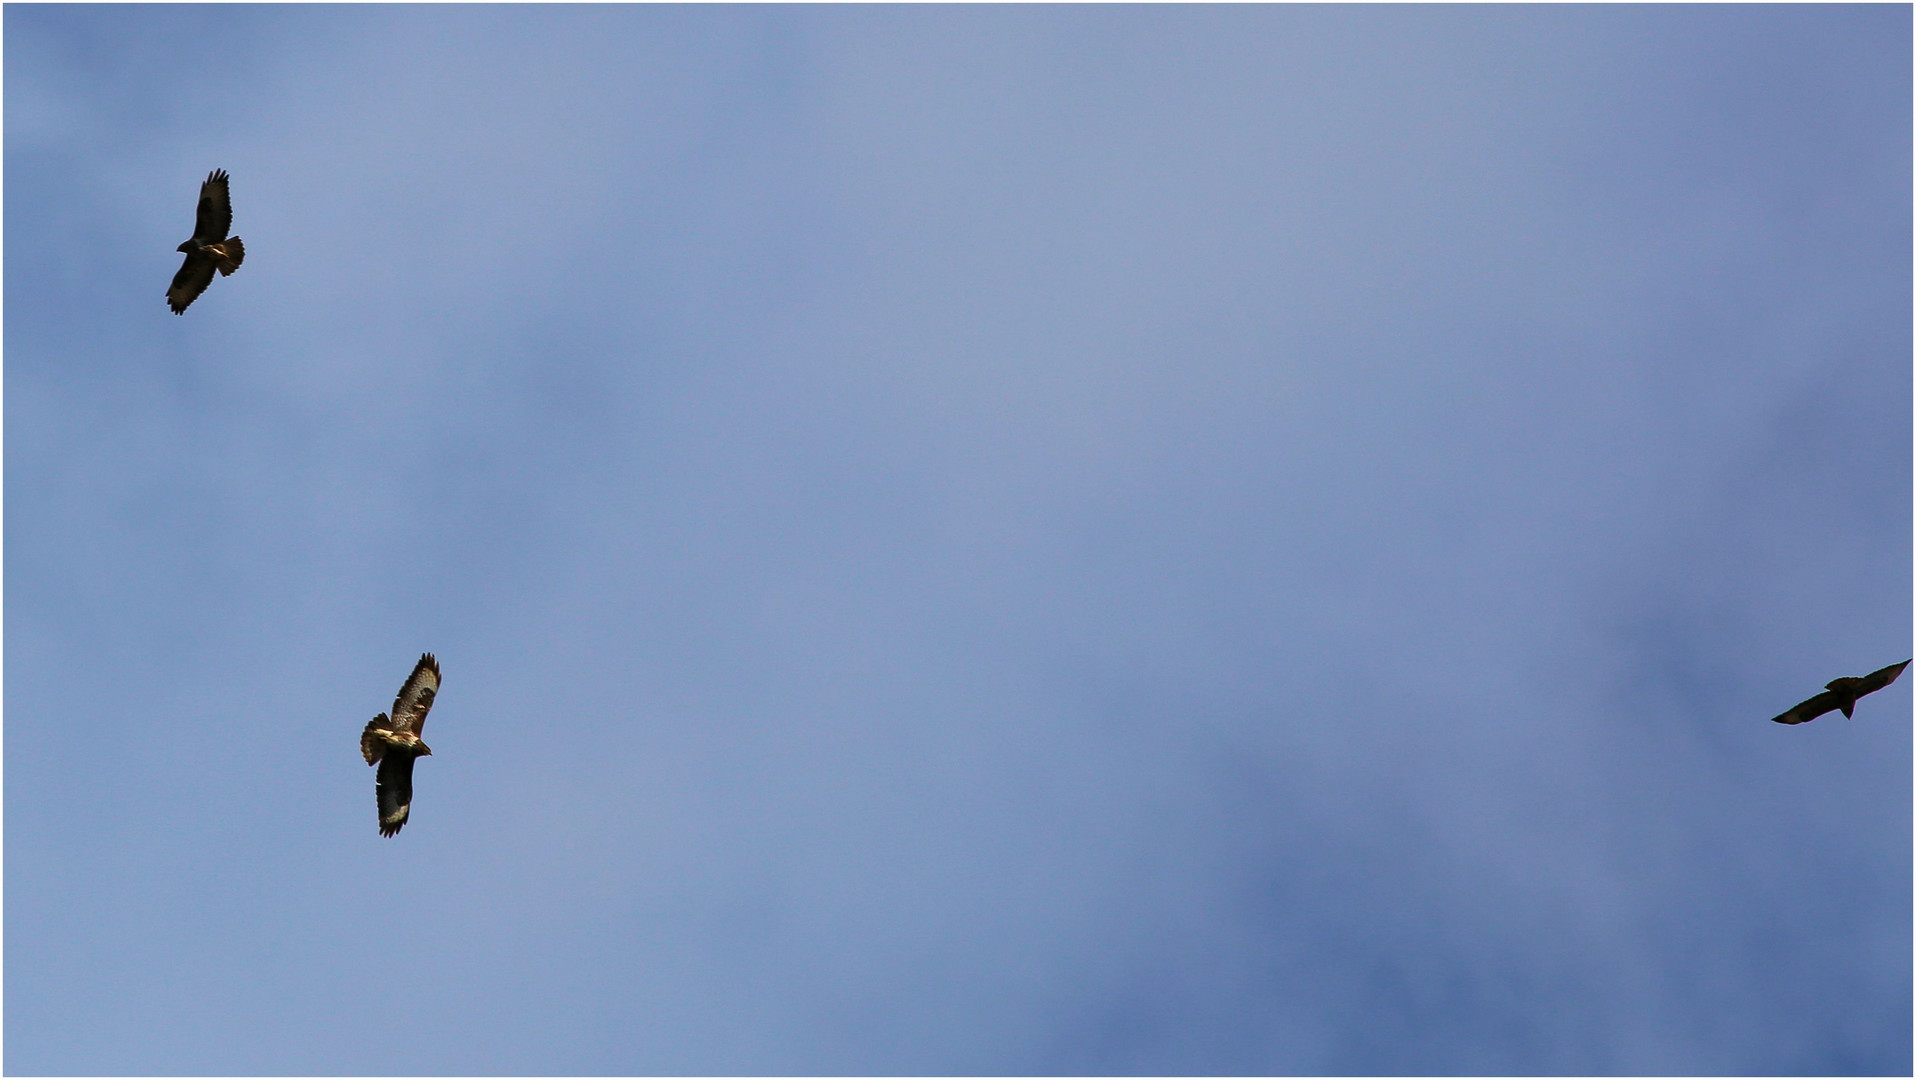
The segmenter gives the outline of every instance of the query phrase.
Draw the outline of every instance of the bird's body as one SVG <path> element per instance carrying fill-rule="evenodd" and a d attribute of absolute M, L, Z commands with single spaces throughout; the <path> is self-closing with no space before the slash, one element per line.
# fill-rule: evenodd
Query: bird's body
<path fill-rule="evenodd" d="M 180 315 L 210 284 L 216 271 L 223 276 L 232 274 L 241 264 L 245 255 L 243 242 L 236 236 L 226 236 L 232 220 L 228 174 L 221 170 L 214 170 L 203 183 L 197 207 L 194 235 L 175 249 L 187 256 L 167 292 L 170 309 Z"/>
<path fill-rule="evenodd" d="M 375 759 L 380 755 L 396 749 L 413 749 L 419 751 L 420 756 L 430 756 L 430 752 L 416 734 L 410 731 L 392 730 L 390 720 L 385 713 L 380 713 L 368 726 L 362 734 L 362 754 L 372 754 Z"/>
<path fill-rule="evenodd" d="M 398 694 L 390 714 L 380 712 L 362 731 L 360 746 L 366 764 L 379 766 L 376 778 L 376 797 L 381 836 L 395 836 L 409 819 L 413 765 L 417 758 L 433 754 L 419 736 L 437 693 L 441 675 L 433 654 L 423 654 Z"/>
<path fill-rule="evenodd" d="M 1882 668 L 1863 677 L 1841 677 L 1827 683 L 1824 692 L 1806 700 L 1772 720 L 1777 723 L 1794 725 L 1808 722 L 1831 711 L 1841 711 L 1846 718 L 1852 718 L 1855 705 L 1859 698 L 1890 685 L 1912 661 L 1908 660 Z"/>

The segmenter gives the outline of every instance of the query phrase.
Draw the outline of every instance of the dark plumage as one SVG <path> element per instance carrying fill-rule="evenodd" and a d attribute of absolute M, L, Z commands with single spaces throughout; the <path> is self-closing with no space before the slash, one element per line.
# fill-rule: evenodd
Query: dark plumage
<path fill-rule="evenodd" d="M 174 314 L 181 314 L 210 285 L 216 269 L 222 276 L 231 274 L 243 263 L 244 245 L 238 236 L 226 236 L 232 220 L 228 176 L 224 170 L 214 170 L 203 183 L 197 207 L 194 235 L 175 249 L 187 256 L 166 294 Z"/>
<path fill-rule="evenodd" d="M 1850 718 L 1858 698 L 1881 689 L 1891 684 L 1912 661 L 1905 661 L 1882 668 L 1863 677 L 1842 677 L 1827 683 L 1825 691 L 1806 700 L 1773 719 L 1776 723 L 1793 725 L 1808 722 L 1833 710 L 1840 710 L 1846 718 Z"/>
<path fill-rule="evenodd" d="M 395 836 L 408 819 L 412 794 L 412 773 L 415 759 L 433 753 L 419 736 L 440 684 L 440 672 L 433 654 L 423 654 L 397 696 L 390 715 L 381 712 L 362 730 L 361 751 L 368 765 L 377 764 L 376 795 L 381 836 Z"/>

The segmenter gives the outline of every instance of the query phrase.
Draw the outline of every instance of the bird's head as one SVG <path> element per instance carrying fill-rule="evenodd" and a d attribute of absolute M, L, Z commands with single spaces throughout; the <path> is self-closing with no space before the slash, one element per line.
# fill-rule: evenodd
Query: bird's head
<path fill-rule="evenodd" d="M 431 748 L 422 742 L 417 743 L 417 756 L 432 756 Z"/>
<path fill-rule="evenodd" d="M 181 243 L 176 249 L 177 252 L 190 254 L 195 250 L 194 245 L 194 241 L 190 239 Z"/>

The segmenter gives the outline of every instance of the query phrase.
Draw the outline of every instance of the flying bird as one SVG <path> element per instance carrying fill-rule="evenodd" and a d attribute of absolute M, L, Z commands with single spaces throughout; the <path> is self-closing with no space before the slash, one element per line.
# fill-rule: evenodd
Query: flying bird
<path fill-rule="evenodd" d="M 186 254 L 185 261 L 175 276 L 166 296 L 174 314 L 181 314 L 211 284 L 216 268 L 222 276 L 231 274 L 243 263 L 244 247 L 240 237 L 227 235 L 232 219 L 227 172 L 215 169 L 203 183 L 197 207 L 194 235 L 175 250 Z"/>
<path fill-rule="evenodd" d="M 382 712 L 367 724 L 361 735 L 361 753 L 368 765 L 377 764 L 376 795 L 381 835 L 389 837 L 398 833 L 408 819 L 412 794 L 412 773 L 415 759 L 433 753 L 419 736 L 440 684 L 440 672 L 433 654 L 423 654 L 400 690 L 389 716 Z"/>
<path fill-rule="evenodd" d="M 1794 725 L 1808 722 L 1833 710 L 1840 710 L 1846 718 L 1851 718 L 1857 699 L 1890 685 L 1912 661 L 1907 660 L 1883 668 L 1862 677 L 1842 677 L 1827 683 L 1825 691 L 1806 700 L 1772 720 L 1777 723 Z"/>

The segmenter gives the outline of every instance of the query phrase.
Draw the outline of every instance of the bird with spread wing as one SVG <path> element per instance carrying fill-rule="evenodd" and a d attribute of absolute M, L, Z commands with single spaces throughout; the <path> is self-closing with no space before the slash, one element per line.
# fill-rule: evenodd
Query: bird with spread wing
<path fill-rule="evenodd" d="M 216 269 L 222 276 L 233 274 L 244 259 L 244 245 L 239 237 L 226 235 L 232 221 L 228 174 L 223 170 L 214 170 L 203 183 L 197 207 L 194 235 L 175 249 L 187 256 L 166 294 L 174 314 L 181 314 L 210 285 Z"/>
<path fill-rule="evenodd" d="M 1857 699 L 1890 685 L 1912 661 L 1908 660 L 1882 668 L 1863 677 L 1841 677 L 1828 683 L 1824 692 L 1805 700 L 1784 713 L 1773 718 L 1774 722 L 1793 725 L 1808 722 L 1833 710 L 1840 710 L 1846 718 L 1851 718 Z"/>
<path fill-rule="evenodd" d="M 412 776 L 415 759 L 433 753 L 419 736 L 440 684 L 440 670 L 433 654 L 423 654 L 394 701 L 391 714 L 381 713 L 366 725 L 361 737 L 361 753 L 368 765 L 377 764 L 376 795 L 381 836 L 395 836 L 408 820 L 412 795 Z"/>

